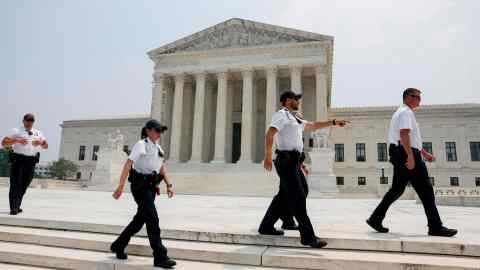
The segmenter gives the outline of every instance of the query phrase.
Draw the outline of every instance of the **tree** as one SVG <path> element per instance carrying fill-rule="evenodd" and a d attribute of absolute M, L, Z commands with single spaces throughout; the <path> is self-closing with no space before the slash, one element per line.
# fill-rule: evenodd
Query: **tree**
<path fill-rule="evenodd" d="M 69 177 L 72 177 L 78 170 L 78 166 L 73 162 L 63 158 L 61 158 L 57 161 L 55 161 L 51 164 L 50 168 L 50 172 L 52 176 L 63 180 Z"/>
<path fill-rule="evenodd" d="M 10 172 L 9 155 L 11 148 L 4 148 L 0 149 L 0 177 L 6 177 L 10 176 Z"/>

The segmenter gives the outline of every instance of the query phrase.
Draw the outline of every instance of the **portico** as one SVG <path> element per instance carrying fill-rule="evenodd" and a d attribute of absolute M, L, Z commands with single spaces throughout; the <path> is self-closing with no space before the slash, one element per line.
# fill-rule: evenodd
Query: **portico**
<path fill-rule="evenodd" d="M 326 119 L 330 100 L 331 74 L 331 61 L 333 38 L 326 36 L 238 19 L 232 19 L 175 42 L 149 52 L 150 58 L 155 62 L 152 98 L 152 117 L 160 120 L 170 127 L 162 142 L 169 162 L 220 163 L 249 163 L 262 161 L 264 147 L 263 136 L 272 115 L 280 106 L 278 99 L 279 93 L 289 89 L 305 95 L 301 105 L 307 119 Z M 306 133 L 306 147 L 309 147 L 309 137 Z"/>

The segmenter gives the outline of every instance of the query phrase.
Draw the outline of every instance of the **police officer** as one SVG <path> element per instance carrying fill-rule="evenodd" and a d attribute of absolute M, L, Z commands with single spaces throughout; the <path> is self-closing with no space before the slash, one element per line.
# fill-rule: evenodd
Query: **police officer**
<path fill-rule="evenodd" d="M 392 186 L 367 221 L 367 224 L 377 231 L 382 233 L 386 233 L 390 230 L 383 226 L 382 222 L 390 205 L 398 199 L 403 193 L 409 181 L 417 193 L 423 205 L 428 221 L 429 235 L 450 237 L 456 234 L 457 230 L 447 228 L 443 226 L 435 203 L 435 199 L 432 186 L 430 182 L 426 165 L 422 157 L 429 162 L 435 161 L 435 157 L 422 148 L 422 138 L 419 127 L 416 120 L 414 109 L 420 105 L 421 97 L 421 91 L 414 88 L 408 88 L 403 93 L 403 105 L 399 107 L 392 117 L 388 134 L 390 162 L 393 164 L 393 179 Z"/>
<path fill-rule="evenodd" d="M 302 96 L 298 95 L 291 91 L 283 92 L 280 98 L 283 108 L 277 112 L 272 117 L 272 121 L 266 135 L 266 146 L 265 151 L 264 166 L 266 170 L 271 171 L 272 167 L 272 146 L 275 134 L 277 148 L 276 152 L 275 167 L 280 178 L 280 186 L 278 194 L 274 197 L 262 221 L 258 230 L 260 234 L 269 235 L 283 235 L 283 231 L 275 229 L 274 225 L 285 211 L 286 206 L 297 220 L 301 238 L 301 244 L 317 248 L 321 248 L 327 245 L 327 243 L 317 238 L 310 220 L 307 214 L 306 205 L 306 193 L 301 180 L 301 154 L 303 150 L 303 130 L 311 131 L 332 126 L 344 126 L 349 122 L 344 120 L 334 120 L 322 122 L 308 122 L 296 116 L 293 112 L 298 110 L 300 100 Z"/>
<path fill-rule="evenodd" d="M 118 259 L 127 259 L 127 255 L 125 249 L 133 235 L 140 231 L 145 223 L 150 244 L 153 251 L 154 261 L 154 266 L 170 269 L 177 263 L 167 256 L 167 249 L 162 243 L 160 235 L 159 221 L 157 212 L 154 201 L 156 195 L 160 194 L 158 186 L 161 180 L 166 182 L 168 198 L 172 198 L 174 194 L 173 187 L 168 178 L 163 161 L 164 152 L 158 143 L 161 135 L 167 128 L 155 120 L 149 120 L 142 130 L 142 139 L 134 145 L 121 173 L 119 185 L 113 195 L 116 200 L 122 195 L 127 177 L 131 183 L 131 192 L 138 206 L 136 215 L 115 241 L 111 244 L 111 251 L 115 253 Z"/>
<path fill-rule="evenodd" d="M 297 230 L 300 228 L 295 223 L 293 215 L 288 207 L 288 206 L 284 200 L 284 204 L 282 207 L 282 212 L 280 216 L 280 220 L 282 221 L 282 226 L 280 227 L 284 230 Z M 304 152 L 302 152 L 301 155 L 300 165 L 301 167 L 301 173 L 299 174 L 302 185 L 303 189 L 304 187 L 305 196 L 308 197 L 309 191 L 309 189 L 306 177 L 308 177 L 309 173 L 309 169 L 308 168 L 305 164 L 304 162 L 306 157 Z M 296 117 L 303 120 L 304 118 L 304 114 L 300 112 L 295 112 Z"/>
<path fill-rule="evenodd" d="M 2 147 L 8 147 L 12 146 L 13 151 L 10 155 L 11 168 L 10 179 L 9 201 L 10 205 L 10 214 L 13 215 L 23 212 L 21 208 L 22 201 L 28 187 L 33 179 L 35 166 L 39 161 L 40 155 L 39 153 L 41 149 L 48 149 L 48 144 L 42 132 L 34 128 L 33 127 L 35 120 L 34 114 L 28 113 L 23 116 L 23 126 L 19 128 L 14 129 L 12 133 L 4 138 L 2 141 Z"/>

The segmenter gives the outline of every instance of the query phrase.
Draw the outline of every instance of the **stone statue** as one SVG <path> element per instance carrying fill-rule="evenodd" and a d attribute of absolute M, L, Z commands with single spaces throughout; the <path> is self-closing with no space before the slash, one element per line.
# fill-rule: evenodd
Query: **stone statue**
<path fill-rule="evenodd" d="M 323 128 L 325 129 L 320 129 L 314 132 L 313 134 L 314 144 L 314 148 L 328 148 L 328 144 L 330 133 L 330 128 Z"/>
<path fill-rule="evenodd" d="M 125 139 L 118 129 L 116 132 L 110 133 L 107 136 L 107 147 L 103 148 L 97 153 L 98 159 L 96 165 L 95 170 L 92 177 L 92 185 L 105 185 L 109 187 L 115 183 L 118 179 L 119 173 L 122 169 L 127 156 L 123 149 Z"/>
<path fill-rule="evenodd" d="M 121 131 L 117 129 L 116 133 L 114 134 L 108 134 L 108 143 L 109 149 L 111 149 L 113 151 L 123 151 L 124 141 L 124 136 L 119 132 Z"/>

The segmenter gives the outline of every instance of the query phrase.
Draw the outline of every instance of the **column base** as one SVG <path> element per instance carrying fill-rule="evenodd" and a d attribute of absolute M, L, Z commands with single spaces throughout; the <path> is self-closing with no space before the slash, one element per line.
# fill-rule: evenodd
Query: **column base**
<path fill-rule="evenodd" d="M 190 160 L 185 163 L 190 164 L 197 164 L 206 163 L 201 160 Z"/>
<path fill-rule="evenodd" d="M 219 159 L 215 159 L 209 162 L 211 164 L 224 164 L 228 163 L 224 160 Z"/>
<path fill-rule="evenodd" d="M 179 160 L 173 159 L 169 159 L 164 162 L 167 164 L 176 164 L 181 163 Z"/>
<path fill-rule="evenodd" d="M 254 161 L 252 160 L 239 160 L 234 164 L 243 165 L 247 165 L 254 164 Z"/>

